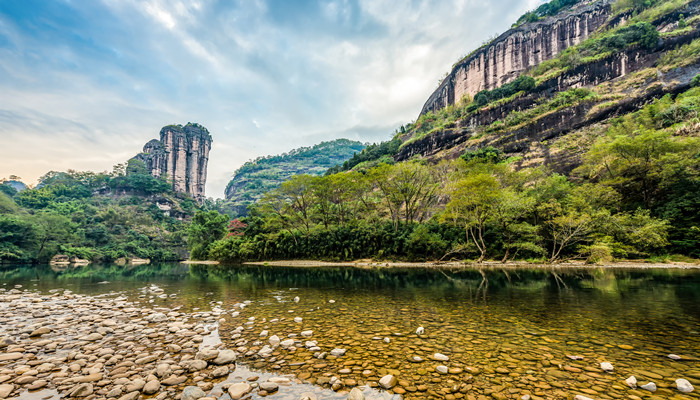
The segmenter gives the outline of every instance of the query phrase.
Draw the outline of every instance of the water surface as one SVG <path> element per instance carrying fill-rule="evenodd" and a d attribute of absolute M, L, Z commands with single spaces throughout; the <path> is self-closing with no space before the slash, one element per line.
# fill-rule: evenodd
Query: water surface
<path fill-rule="evenodd" d="M 698 393 L 682 394 L 675 389 L 674 379 L 684 378 L 700 388 L 700 273 L 695 270 L 573 269 L 537 270 L 499 268 L 454 270 L 412 269 L 301 268 L 234 266 L 187 266 L 178 263 L 135 267 L 93 266 L 55 270 L 48 267 L 3 266 L 0 270 L 0 284 L 7 289 L 21 284 L 23 288 L 42 291 L 60 288 L 91 295 L 118 293 L 151 305 L 182 306 L 183 310 L 210 310 L 217 307 L 228 311 L 219 329 L 223 342 L 233 348 L 243 344 L 252 354 L 263 347 L 272 334 L 283 340 L 311 329 L 312 336 L 301 340 L 317 341 L 320 352 L 300 346 L 293 351 L 277 349 L 270 358 L 247 357 L 241 362 L 258 373 L 292 374 L 308 384 L 329 388 L 336 379 L 343 384 L 340 391 L 356 385 L 377 387 L 377 380 L 387 373 L 398 377 L 398 385 L 390 391 L 406 398 L 519 398 L 524 395 L 543 398 L 572 398 L 575 393 L 602 399 L 627 398 L 699 398 Z M 627 387 L 623 380 L 634 374 L 641 383 L 655 382 L 659 389 L 656 393 Z M 336 348 L 346 349 L 344 356 L 318 358 L 319 354 Z M 157 285 L 165 290 L 160 297 L 141 290 L 147 285 Z M 616 367 L 613 373 L 604 373 L 599 366 L 604 360 Z M 436 352 L 450 357 L 448 361 L 432 360 Z M 680 362 L 668 358 L 669 353 L 681 356 Z M 424 327 L 425 335 L 415 335 L 417 327 Z M 233 336 L 233 330 L 242 325 L 241 334 Z M 449 368 L 446 374 L 439 372 L 439 365 Z M 572 360 L 569 356 L 581 356 L 583 360 Z M 276 397 L 285 398 L 284 390 Z"/>

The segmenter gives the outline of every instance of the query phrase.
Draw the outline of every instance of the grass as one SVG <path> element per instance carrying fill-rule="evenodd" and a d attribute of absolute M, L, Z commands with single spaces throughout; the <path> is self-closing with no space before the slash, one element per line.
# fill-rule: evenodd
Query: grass
<path fill-rule="evenodd" d="M 693 41 L 676 49 L 669 51 L 660 58 L 657 65 L 662 71 L 668 71 L 680 67 L 692 64 L 700 60 L 700 38 Z"/>

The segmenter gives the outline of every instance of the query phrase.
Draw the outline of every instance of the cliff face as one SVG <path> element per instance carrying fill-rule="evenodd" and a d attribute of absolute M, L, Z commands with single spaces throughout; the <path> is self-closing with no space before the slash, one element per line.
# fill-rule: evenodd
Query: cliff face
<path fill-rule="evenodd" d="M 205 197 L 205 189 L 208 159 L 212 139 L 207 129 L 198 124 L 189 123 L 185 125 L 169 125 L 162 128 L 160 132 L 160 140 L 151 140 L 143 147 L 143 152 L 136 157 L 144 162 L 151 175 L 158 177 L 163 177 L 172 181 L 174 191 L 187 193 L 196 199 L 202 201 Z"/>
<path fill-rule="evenodd" d="M 431 95 L 423 107 L 421 113 L 438 110 L 459 101 L 465 96 L 473 96 L 481 90 L 490 90 L 501 86 L 514 80 L 525 70 L 555 57 L 568 47 L 578 44 L 587 38 L 607 21 L 610 15 L 611 8 L 609 0 L 600 0 L 587 4 L 582 4 L 572 11 L 536 22 L 525 24 L 507 31 L 492 42 L 456 64 L 450 73 Z"/>

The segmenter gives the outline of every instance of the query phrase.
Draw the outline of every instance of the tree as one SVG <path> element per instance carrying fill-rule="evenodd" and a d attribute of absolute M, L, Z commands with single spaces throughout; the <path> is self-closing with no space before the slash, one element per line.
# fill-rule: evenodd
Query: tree
<path fill-rule="evenodd" d="M 465 231 L 467 242 L 472 241 L 480 253 L 477 262 L 482 262 L 486 256 L 487 246 L 485 240 L 485 234 L 487 222 L 494 212 L 495 205 L 501 193 L 499 181 L 494 177 L 485 173 L 473 173 L 456 182 L 449 201 L 446 206 L 444 219 L 452 221 L 456 225 L 462 226 Z"/>
<path fill-rule="evenodd" d="M 190 225 L 187 230 L 188 237 L 187 243 L 191 258 L 196 260 L 207 259 L 209 256 L 209 251 L 212 244 L 217 240 L 224 238 L 228 232 L 229 216 L 215 211 L 197 211 L 194 216 Z"/>

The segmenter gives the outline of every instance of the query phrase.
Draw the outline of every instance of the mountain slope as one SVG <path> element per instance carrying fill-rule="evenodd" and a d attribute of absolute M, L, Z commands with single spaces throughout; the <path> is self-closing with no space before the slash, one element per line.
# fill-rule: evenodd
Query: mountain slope
<path fill-rule="evenodd" d="M 343 139 L 338 139 L 333 141 L 323 142 L 310 147 L 302 147 L 280 155 L 261 157 L 255 160 L 247 162 L 234 172 L 234 176 L 227 186 L 225 192 L 226 200 L 221 208 L 231 216 L 243 216 L 247 214 L 247 206 L 259 200 L 264 193 L 277 187 L 292 176 L 301 174 L 322 175 L 330 167 L 341 164 L 366 147 L 360 142 Z"/>

